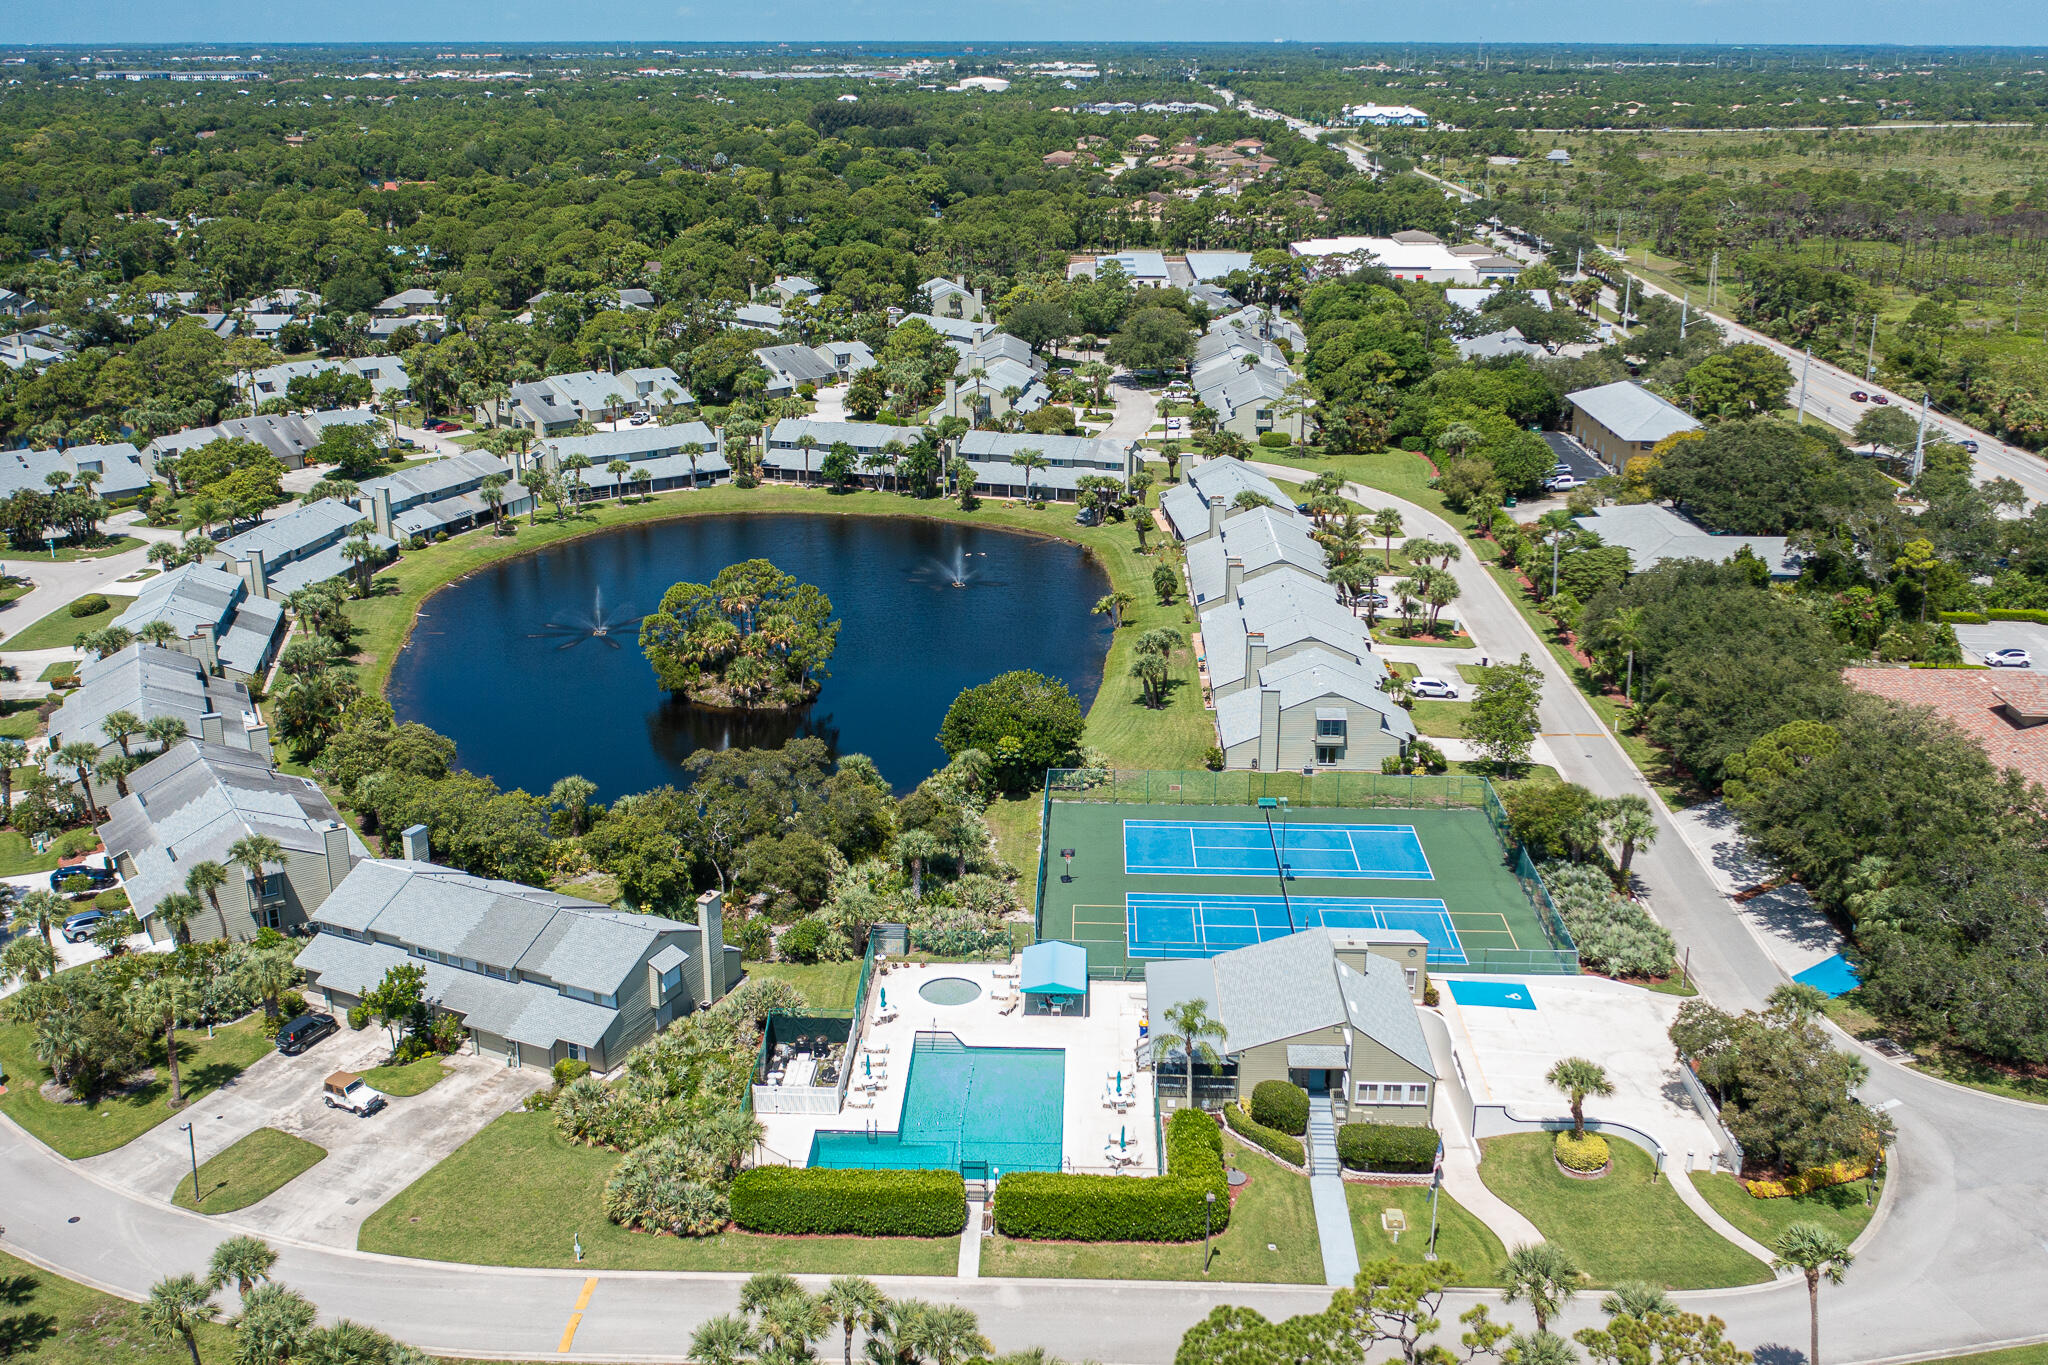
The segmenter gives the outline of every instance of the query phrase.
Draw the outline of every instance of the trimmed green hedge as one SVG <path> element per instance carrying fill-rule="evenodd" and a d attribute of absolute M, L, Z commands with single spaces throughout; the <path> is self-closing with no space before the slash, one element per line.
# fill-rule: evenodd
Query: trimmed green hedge
<path fill-rule="evenodd" d="M 1986 624 L 1989 618 L 1985 614 L 1977 612 L 1940 612 L 1939 619 L 1942 623 L 1951 624 Z"/>
<path fill-rule="evenodd" d="M 1440 1140 L 1437 1130 L 1429 1126 L 1370 1123 L 1347 1123 L 1339 1128 L 1337 1136 L 1338 1154 L 1343 1165 L 1352 1169 L 1386 1173 L 1410 1173 L 1427 1172 L 1432 1168 Z"/>
<path fill-rule="evenodd" d="M 963 1179 L 957 1171 L 913 1170 L 866 1170 L 761 1166 L 742 1171 L 730 1188 L 731 1219 L 742 1228 L 760 1233 L 938 1237 L 959 1234 L 966 1225 L 967 1209 Z"/>
<path fill-rule="evenodd" d="M 1240 1105 L 1233 1103 L 1223 1108 L 1224 1121 L 1233 1132 L 1285 1161 L 1299 1167 L 1306 1167 L 1306 1154 L 1303 1143 L 1293 1136 L 1258 1123 L 1249 1116 Z"/>
<path fill-rule="evenodd" d="M 1262 1126 L 1297 1137 L 1306 1133 L 1309 1111 L 1309 1097 L 1303 1088 L 1281 1080 L 1260 1081 L 1254 1088 L 1248 1112 L 1253 1121 Z"/>
<path fill-rule="evenodd" d="M 1991 622 L 2027 622 L 2039 624 L 2048 624 L 2048 611 L 2036 609 L 1990 609 L 1984 612 L 1943 612 L 1939 614 L 1940 622 L 1948 624 L 1985 624 Z"/>
<path fill-rule="evenodd" d="M 1204 1236 L 1206 1210 L 1211 1231 L 1220 1232 L 1229 1225 L 1230 1203 L 1222 1156 L 1221 1131 L 1212 1117 L 1198 1110 L 1180 1110 L 1168 1123 L 1166 1137 L 1167 1175 L 1149 1179 L 1058 1173 L 1009 1173 L 1000 1178 L 995 1197 L 995 1224 L 1005 1236 L 1072 1241 L 1192 1241 Z M 1213 1206 L 1204 1197 L 1212 1192 L 1216 1197 Z"/>

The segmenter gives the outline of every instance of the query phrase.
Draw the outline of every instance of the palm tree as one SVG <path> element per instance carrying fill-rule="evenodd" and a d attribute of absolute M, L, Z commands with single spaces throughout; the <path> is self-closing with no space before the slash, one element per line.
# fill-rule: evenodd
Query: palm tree
<path fill-rule="evenodd" d="M 1599 1063 L 1579 1057 L 1568 1057 L 1557 1062 L 1546 1075 L 1546 1080 L 1568 1096 L 1573 1119 L 1573 1137 L 1584 1137 L 1583 1104 L 1588 1096 L 1607 1096 L 1614 1093 L 1614 1087 Z"/>
<path fill-rule="evenodd" d="M 1391 544 L 1394 537 L 1403 533 L 1403 517 L 1398 508 L 1379 508 L 1374 512 L 1371 523 L 1372 532 L 1383 539 L 1385 546 L 1385 567 L 1388 572 L 1392 571 L 1391 556 Z"/>
<path fill-rule="evenodd" d="M 1010 456 L 1010 463 L 1024 469 L 1026 478 L 1025 493 L 1025 502 L 1031 502 L 1031 477 L 1034 470 L 1047 468 L 1049 464 L 1041 449 L 1025 447 L 1017 450 Z"/>
<path fill-rule="evenodd" d="M 479 496 L 492 514 L 494 535 L 502 533 L 504 497 L 504 489 L 510 481 L 509 473 L 500 472 L 485 476 L 479 487 Z"/>
<path fill-rule="evenodd" d="M 189 736 L 184 720 L 176 716 L 167 715 L 151 719 L 144 727 L 144 735 L 150 741 L 158 745 L 160 752 L 180 743 Z"/>
<path fill-rule="evenodd" d="M 622 459 L 614 459 L 607 464 L 606 471 L 613 476 L 615 483 L 615 490 L 621 503 L 625 502 L 626 490 L 626 475 L 632 471 L 632 464 Z"/>
<path fill-rule="evenodd" d="M 1660 832 L 1647 799 L 1634 793 L 1626 793 L 1603 802 L 1603 822 L 1607 835 L 1621 843 L 1621 854 L 1618 866 L 1621 876 L 1626 880 L 1635 853 L 1652 845 Z"/>
<path fill-rule="evenodd" d="M 689 1348 L 689 1359 L 697 1365 L 740 1365 L 750 1359 L 758 1343 L 755 1333 L 744 1318 L 730 1313 L 711 1318 L 702 1323 L 692 1335 Z"/>
<path fill-rule="evenodd" d="M 172 892 L 162 897 L 151 914 L 172 936 L 176 944 L 182 946 L 190 943 L 190 921 L 203 909 L 198 897 L 186 892 Z"/>
<path fill-rule="evenodd" d="M 579 501 L 578 495 L 585 486 L 582 476 L 582 472 L 592 467 L 593 463 L 588 456 L 578 453 L 568 457 L 561 462 L 561 469 L 568 474 L 572 501 Z"/>
<path fill-rule="evenodd" d="M 299 1356 L 302 1365 L 390 1365 L 395 1344 L 380 1331 L 345 1319 L 339 1319 L 329 1327 L 309 1333 Z"/>
<path fill-rule="evenodd" d="M 1227 1042 L 1227 1033 L 1223 1024 L 1209 1015 L 1205 1001 L 1191 999 L 1168 1007 L 1163 1012 L 1161 1026 L 1154 1029 L 1155 1058 L 1159 1051 L 1183 1053 L 1187 1061 L 1186 1106 L 1194 1107 L 1194 1071 L 1197 1058 L 1210 1065 L 1218 1064 L 1221 1056 L 1208 1040 Z"/>
<path fill-rule="evenodd" d="M 1811 1333 L 1808 1365 L 1820 1365 L 1819 1341 L 1818 1295 L 1822 1276 L 1839 1285 L 1855 1257 L 1848 1246 L 1840 1237 L 1817 1223 L 1801 1222 L 1789 1225 L 1771 1245 L 1773 1271 L 1798 1270 L 1804 1275 L 1809 1293 Z"/>
<path fill-rule="evenodd" d="M 170 1106 L 175 1109 L 183 1103 L 176 1036 L 178 1026 L 194 1017 L 202 1001 L 196 983 L 179 971 L 166 970 L 130 992 L 130 1008 L 147 1031 L 159 1032 L 163 1035 L 171 1091 Z"/>
<path fill-rule="evenodd" d="M 26 892 L 15 911 L 15 918 L 32 924 L 54 951 L 56 931 L 68 914 L 69 905 L 51 889 L 38 888 Z"/>
<path fill-rule="evenodd" d="M 812 1359 L 812 1345 L 829 1330 L 833 1320 L 821 1300 L 800 1289 L 795 1289 L 774 1297 L 759 1306 L 755 1313 L 758 1332 L 778 1361 L 799 1361 Z"/>
<path fill-rule="evenodd" d="M 129 741 L 143 730 L 144 721 L 132 711 L 117 710 L 108 713 L 101 719 L 100 728 L 103 735 L 117 744 L 124 756 L 130 754 Z"/>
<path fill-rule="evenodd" d="M 227 851 L 230 859 L 246 871 L 255 888 L 249 899 L 252 906 L 259 906 L 263 897 L 268 863 L 282 862 L 285 850 L 279 841 L 267 835 L 250 834 L 233 842 Z"/>
<path fill-rule="evenodd" d="M 66 743 L 57 750 L 54 757 L 59 763 L 72 769 L 75 775 L 88 820 L 97 823 L 99 813 L 91 792 L 91 774 L 99 764 L 100 749 L 89 741 L 79 740 Z"/>
<path fill-rule="evenodd" d="M 1516 1247 L 1499 1271 L 1505 1303 L 1527 1300 L 1536 1320 L 1538 1333 L 1547 1331 L 1549 1320 L 1575 1296 L 1581 1272 L 1567 1252 L 1556 1244 L 1543 1242 Z"/>
<path fill-rule="evenodd" d="M 284 1365 L 302 1353 L 316 1318 L 315 1306 L 300 1293 L 277 1283 L 264 1283 L 242 1294 L 242 1312 L 236 1320 L 236 1365 Z"/>
<path fill-rule="evenodd" d="M 1599 1306 L 1601 1312 L 1611 1317 L 1624 1316 L 1643 1322 L 1652 1313 L 1669 1316 L 1676 1311 L 1675 1306 L 1663 1289 L 1641 1281 L 1624 1281 L 1616 1284 L 1611 1292 L 1602 1298 Z"/>
<path fill-rule="evenodd" d="M 1540 1330 L 1533 1333 L 1515 1332 L 1508 1337 L 1504 1358 L 1513 1360 L 1518 1365 L 1577 1365 L 1579 1355 L 1570 1340 L 1555 1333 Z"/>
<path fill-rule="evenodd" d="M 14 770 L 27 764 L 29 757 L 29 750 L 24 742 L 14 739 L 0 739 L 0 823 L 11 821 Z"/>
<path fill-rule="evenodd" d="M 239 1235 L 227 1239 L 216 1247 L 209 1262 L 207 1281 L 210 1289 L 217 1290 L 231 1283 L 235 1285 L 239 1295 L 246 1298 L 258 1283 L 270 1279 L 278 1254 L 258 1237 Z"/>
<path fill-rule="evenodd" d="M 1129 592 L 1118 591 L 1101 597 L 1091 610 L 1091 614 L 1107 615 L 1111 620 L 1113 629 L 1120 627 L 1123 622 L 1124 612 L 1132 605 L 1133 597 Z"/>
<path fill-rule="evenodd" d="M 202 1365 L 196 1341 L 196 1329 L 200 1324 L 213 1321 L 218 1317 L 218 1309 L 211 1301 L 209 1288 L 195 1275 L 183 1274 L 161 1280 L 152 1286 L 149 1297 L 142 1306 L 140 1317 L 146 1329 L 159 1340 L 181 1339 L 187 1347 L 193 1365 Z"/>
<path fill-rule="evenodd" d="M 1474 447 L 1483 443 L 1485 439 L 1484 434 L 1469 423 L 1458 421 L 1450 423 L 1439 435 L 1437 441 L 1440 448 L 1453 458 L 1462 457 Z"/>
<path fill-rule="evenodd" d="M 223 940 L 232 938 L 218 892 L 229 880 L 227 870 L 220 864 L 211 860 L 204 860 L 194 864 L 188 869 L 185 886 L 188 892 L 205 897 L 219 919 L 220 936 Z"/>
<path fill-rule="evenodd" d="M 267 1019 L 274 1021 L 280 1016 L 282 994 L 298 982 L 299 973 L 293 961 L 294 953 L 289 947 L 280 946 L 251 952 L 244 962 L 242 970 L 243 979 L 262 1001 Z"/>
<path fill-rule="evenodd" d="M 1412 634 L 1412 619 L 1420 600 L 1426 593 L 1426 586 L 1416 578 L 1404 578 L 1395 584 L 1392 591 L 1395 603 L 1403 618 L 1403 632 Z"/>
<path fill-rule="evenodd" d="M 823 1306 L 841 1325 L 844 1336 L 844 1365 L 853 1365 L 852 1341 L 856 1327 L 872 1333 L 885 1321 L 890 1300 L 873 1281 L 861 1276 L 838 1276 L 831 1281 L 821 1299 Z"/>
<path fill-rule="evenodd" d="M 52 946 L 42 937 L 23 936 L 15 939 L 0 950 L 0 989 L 18 982 L 33 983 L 57 971 L 57 960 Z"/>
<path fill-rule="evenodd" d="M 810 480 L 811 464 L 811 453 L 819 443 L 817 437 L 808 431 L 797 437 L 794 443 L 803 454 L 804 464 L 804 480 L 807 484 Z"/>
<path fill-rule="evenodd" d="M 991 1345 L 979 1329 L 977 1316 L 970 1310 L 956 1305 L 918 1304 L 898 1337 L 902 1344 L 912 1347 L 916 1359 L 932 1361 L 932 1365 L 947 1365 L 985 1355 L 991 1350 Z"/>

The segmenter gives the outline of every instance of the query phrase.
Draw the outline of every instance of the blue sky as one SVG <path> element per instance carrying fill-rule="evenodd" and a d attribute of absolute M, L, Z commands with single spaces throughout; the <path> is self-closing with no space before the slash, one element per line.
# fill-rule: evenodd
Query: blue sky
<path fill-rule="evenodd" d="M 53 5 L 16 0 L 0 19 L 0 43 L 46 42 L 625 41 L 881 40 L 886 41 L 1227 40 L 1934 44 L 1995 46 L 2048 44 L 2048 4 L 2040 0 L 1544 0 L 1433 0 L 1425 4 L 1330 0 L 782 0 L 606 0 L 600 4 L 564 4 L 559 0 L 72 0 Z"/>

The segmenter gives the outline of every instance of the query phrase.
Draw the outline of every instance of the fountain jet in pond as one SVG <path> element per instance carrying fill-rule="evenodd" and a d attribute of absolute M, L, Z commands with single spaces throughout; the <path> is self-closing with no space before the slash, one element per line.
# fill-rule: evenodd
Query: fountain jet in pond
<path fill-rule="evenodd" d="M 616 635 L 637 627 L 642 618 L 639 614 L 608 611 L 604 604 L 601 587 L 595 590 L 593 606 L 586 619 L 563 622 L 551 621 L 545 623 L 542 630 L 531 634 L 528 638 L 545 639 L 560 639 L 557 650 L 567 650 L 589 639 L 598 639 L 614 650 L 621 647 Z"/>
<path fill-rule="evenodd" d="M 932 560 L 932 565 L 953 588 L 965 588 L 972 574 L 964 561 L 971 556 L 962 549 L 956 547 L 955 554 L 951 563 L 941 560 Z M 986 552 L 974 552 L 980 557 L 986 557 Z"/>

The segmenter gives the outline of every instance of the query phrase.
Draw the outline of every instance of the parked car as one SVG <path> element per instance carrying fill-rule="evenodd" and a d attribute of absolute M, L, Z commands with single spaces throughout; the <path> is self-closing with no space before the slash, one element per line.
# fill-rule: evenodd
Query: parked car
<path fill-rule="evenodd" d="M 1100 523 L 1101 517 L 1097 509 L 1084 507 L 1077 512 L 1074 519 L 1076 524 L 1086 527 L 1093 527 Z"/>
<path fill-rule="evenodd" d="M 1423 698 L 1446 699 L 1456 700 L 1459 695 L 1457 689 L 1443 680 L 1432 677 L 1417 677 L 1410 680 L 1409 689 L 1414 696 Z"/>
<path fill-rule="evenodd" d="M 1869 400 L 1869 396 L 1867 392 L 1859 389 L 1851 392 L 1849 396 L 1851 401 L 1862 403 Z"/>
<path fill-rule="evenodd" d="M 65 920 L 62 932 L 66 941 L 72 943 L 81 943 L 90 938 L 97 927 L 110 917 L 108 912 L 95 909 L 70 916 Z"/>
<path fill-rule="evenodd" d="M 445 420 L 437 420 L 428 424 L 427 429 L 434 432 L 444 434 L 462 431 L 460 424 Z"/>
<path fill-rule="evenodd" d="M 277 1050 L 284 1055 L 297 1055 L 328 1035 L 338 1031 L 338 1026 L 333 1016 L 324 1013 L 310 1012 L 292 1019 L 281 1027 L 276 1039 Z"/>
<path fill-rule="evenodd" d="M 2006 648 L 1987 653 L 1983 657 L 1985 665 L 1990 667 L 2031 668 L 2031 657 L 2028 650 L 2021 648 Z"/>
<path fill-rule="evenodd" d="M 633 415 L 629 420 L 629 425 L 636 427 L 647 425 L 654 420 L 653 414 L 641 412 Z"/>
<path fill-rule="evenodd" d="M 1890 401 L 1886 395 L 1880 393 L 1871 395 L 1870 400 L 1875 404 L 1888 406 Z"/>
<path fill-rule="evenodd" d="M 1179 430 L 1182 424 L 1182 420 L 1177 417 L 1171 417 L 1167 419 L 1166 426 L 1168 431 L 1175 431 Z"/>
<path fill-rule="evenodd" d="M 1563 492 L 1581 486 L 1585 481 L 1572 474 L 1567 473 L 1551 477 L 1544 485 L 1547 490 L 1554 492 Z"/>
<path fill-rule="evenodd" d="M 52 890 L 61 890 L 65 882 L 75 877 L 85 877 L 95 889 L 114 885 L 117 875 L 109 868 L 81 864 L 68 867 L 60 867 L 50 873 L 49 883 Z"/>
<path fill-rule="evenodd" d="M 327 1077 L 323 1087 L 323 1101 L 327 1107 L 351 1112 L 359 1117 L 370 1117 L 387 1106 L 386 1097 L 370 1088 L 359 1074 L 344 1072 L 336 1072 Z"/>
<path fill-rule="evenodd" d="M 1298 503 L 1294 505 L 1298 514 L 1307 515 L 1311 513 L 1311 507 L 1305 503 Z"/>

